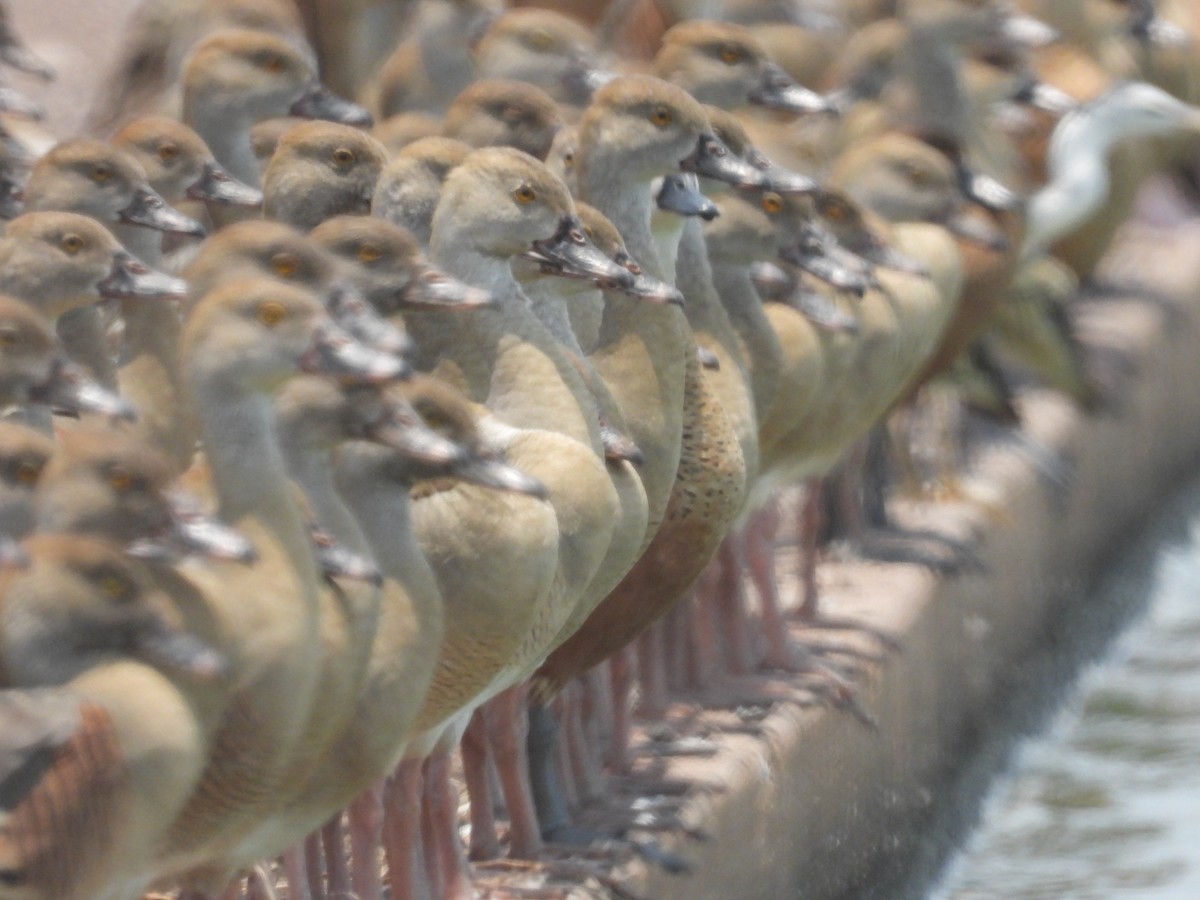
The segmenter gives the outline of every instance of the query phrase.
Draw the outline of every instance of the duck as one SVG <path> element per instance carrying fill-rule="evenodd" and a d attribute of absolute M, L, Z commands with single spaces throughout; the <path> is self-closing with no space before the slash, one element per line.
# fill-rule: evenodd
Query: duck
<path fill-rule="evenodd" d="M 367 350 L 334 327 L 318 298 L 299 287 L 261 278 L 232 281 L 211 291 L 191 309 L 182 335 L 181 356 L 190 398 L 199 417 L 220 518 L 246 535 L 258 552 L 259 562 L 253 567 L 215 569 L 186 561 L 177 568 L 185 581 L 204 597 L 206 611 L 237 686 L 213 730 L 213 750 L 196 790 L 157 844 L 155 861 L 159 877 L 171 874 L 202 890 L 224 890 L 232 872 L 256 859 L 258 848 L 239 845 L 255 829 L 309 749 L 295 746 L 307 732 L 319 673 L 310 663 L 318 636 L 319 592 L 311 546 L 273 432 L 265 396 L 305 367 L 344 372 L 343 376 L 385 381 L 401 372 L 398 361 Z"/>
<path fill-rule="evenodd" d="M 613 75 L 601 63 L 593 34 L 576 19 L 557 10 L 546 8 L 517 8 L 507 10 L 493 21 L 474 50 L 478 79 L 496 78 L 514 80 L 534 85 L 568 108 L 581 108 L 587 104 L 593 91 Z"/>
<path fill-rule="evenodd" d="M 499 4 L 492 0 L 423 0 L 412 13 L 409 32 L 380 66 L 367 90 L 368 106 L 382 119 L 401 112 L 417 111 L 442 114 L 455 96 L 475 78 L 475 67 L 472 46 L 484 32 L 499 11 Z"/>
<path fill-rule="evenodd" d="M 320 118 L 349 125 L 370 126 L 372 119 L 366 110 L 329 92 L 321 85 L 307 56 L 285 39 L 266 32 L 234 28 L 211 35 L 195 46 L 182 73 L 183 101 L 182 119 L 204 139 L 216 158 L 236 179 L 252 187 L 260 187 L 258 167 L 250 141 L 250 129 L 257 121 L 290 114 L 304 118 Z"/>
<path fill-rule="evenodd" d="M 362 129 L 334 123 L 315 121 L 299 124 L 283 134 L 264 174 L 264 212 L 266 217 L 283 222 L 301 231 L 309 231 L 326 219 L 339 214 L 367 214 L 370 210 L 376 182 L 387 159 L 386 149 Z"/>
<path fill-rule="evenodd" d="M 511 79 L 488 78 L 475 81 L 457 96 L 446 112 L 442 134 L 476 148 L 490 146 L 509 146 L 523 151 L 541 160 L 545 160 L 555 135 L 565 123 L 553 98 L 536 86 Z"/>
<path fill-rule="evenodd" d="M 371 214 L 407 229 L 426 247 L 430 245 L 432 219 L 444 181 L 450 171 L 463 161 L 473 148 L 465 142 L 438 136 L 419 139 L 406 146 L 383 169 L 377 183 Z"/>
<path fill-rule="evenodd" d="M 89 216 L 71 212 L 28 212 L 10 222 L 0 243 L 0 258 L 3 262 L 0 290 L 29 302 L 54 325 L 73 311 L 85 308 L 102 299 L 123 299 L 129 297 L 178 298 L 186 294 L 186 286 L 181 280 L 150 268 L 124 249 L 104 226 Z M 94 362 L 100 367 L 102 376 L 112 368 L 102 336 L 85 328 L 79 353 L 82 363 Z"/>
<path fill-rule="evenodd" d="M 60 733 L 53 759 L 26 754 L 26 778 L 7 784 L 5 825 L 0 831 L 0 854 L 6 871 L 21 889 L 3 896 L 61 897 L 136 896 L 147 884 L 141 873 L 158 832 L 184 802 L 204 763 L 204 745 L 190 696 L 193 689 L 224 678 L 224 661 L 218 651 L 171 618 L 165 599 L 143 567 L 114 544 L 82 535 L 43 533 L 27 538 L 28 568 L 0 572 L 0 655 L 6 712 L 23 709 L 25 722 L 75 708 L 71 727 Z"/>
<path fill-rule="evenodd" d="M 35 429 L 14 421 L 0 421 L 0 535 L 4 541 L 6 554 L 20 554 L 15 543 L 30 534 L 35 528 L 34 493 L 47 463 L 56 450 L 56 444 L 52 438 Z"/>

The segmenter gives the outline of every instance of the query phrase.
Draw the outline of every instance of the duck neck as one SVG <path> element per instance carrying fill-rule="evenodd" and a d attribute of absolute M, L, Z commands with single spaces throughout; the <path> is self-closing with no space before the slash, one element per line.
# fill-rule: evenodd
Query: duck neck
<path fill-rule="evenodd" d="M 537 428 L 566 434 L 598 450 L 601 446 L 597 414 L 582 379 L 553 336 L 534 315 L 529 300 L 514 277 L 509 260 L 468 248 L 452 234 L 434 232 L 431 250 L 435 260 L 452 275 L 465 283 L 486 288 L 497 298 L 497 308 L 469 313 L 430 313 L 409 318 L 435 330 L 432 343 L 442 359 L 456 366 L 463 373 L 471 399 L 485 403 L 502 421 L 519 428 Z M 412 331 L 415 342 L 425 348 L 421 325 Z"/>
<path fill-rule="evenodd" d="M 202 137 L 217 160 L 234 178 L 251 187 L 262 187 L 258 162 L 254 155 L 249 136 L 252 121 L 246 121 L 233 110 L 226 108 L 211 109 L 190 105 L 185 107 L 184 121 Z"/>
<path fill-rule="evenodd" d="M 417 544 L 411 523 L 410 496 L 411 484 L 392 477 L 381 476 L 372 466 L 360 466 L 358 456 L 363 453 L 377 454 L 387 452 L 378 447 L 359 448 L 352 444 L 345 446 L 331 470 L 336 476 L 336 487 L 352 515 L 369 549 L 386 575 L 401 579 L 408 575 L 406 562 Z"/>
<path fill-rule="evenodd" d="M 273 427 L 273 411 L 270 396 L 256 391 L 248 391 L 225 376 L 221 370 L 193 357 L 189 362 L 191 395 L 199 415 L 206 453 L 216 489 L 221 518 L 233 525 L 248 517 L 258 518 L 269 529 L 303 544 L 299 513 L 286 472 L 286 467 Z"/>
<path fill-rule="evenodd" d="M 314 447 L 305 443 L 300 435 L 294 435 L 283 429 L 280 436 L 289 475 L 303 490 L 315 513 L 318 525 L 330 534 L 345 548 L 357 554 L 371 553 L 371 546 L 358 522 L 338 491 L 334 475 L 334 454 L 331 449 Z"/>
<path fill-rule="evenodd" d="M 620 159 L 601 153 L 594 153 L 586 156 L 580 155 L 577 178 L 582 198 L 602 212 L 617 228 L 631 254 L 648 273 L 662 280 L 668 280 L 668 272 L 651 229 L 652 212 L 654 208 L 650 181 L 631 180 L 627 173 L 623 172 Z"/>
<path fill-rule="evenodd" d="M 527 282 L 522 286 L 535 315 L 555 340 L 569 352 L 580 358 L 585 355 L 572 325 L 568 305 L 573 302 L 587 302 L 584 297 L 575 295 L 586 293 L 590 295 L 598 292 L 591 290 L 585 292 L 572 290 L 570 296 L 564 296 L 563 292 L 556 289 L 551 279 L 542 277 Z"/>
<path fill-rule="evenodd" d="M 684 221 L 678 250 L 679 272 L 678 286 L 686 298 L 685 313 L 693 330 L 711 335 L 731 352 L 740 355 L 731 323 L 714 285 L 714 276 L 708 256 L 701 223 L 698 218 L 690 217 Z"/>

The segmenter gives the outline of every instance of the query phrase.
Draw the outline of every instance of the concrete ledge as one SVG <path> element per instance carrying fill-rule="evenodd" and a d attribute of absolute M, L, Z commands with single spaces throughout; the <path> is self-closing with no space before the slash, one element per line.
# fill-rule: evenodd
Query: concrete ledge
<path fill-rule="evenodd" d="M 1047 640 L 1072 586 L 1078 585 L 1184 472 L 1195 469 L 1200 451 L 1200 223 L 1168 230 L 1130 224 L 1108 262 L 1106 273 L 1172 301 L 1167 307 L 1136 296 L 1094 304 L 1082 311 L 1081 329 L 1089 346 L 1118 351 L 1134 364 L 1121 390 L 1118 410 L 1085 420 L 1054 395 L 1034 394 L 1025 408 L 1030 435 L 1074 459 L 1074 482 L 1068 496 L 1052 499 L 1027 460 L 1002 446 L 984 452 L 969 477 L 976 488 L 989 494 L 991 510 L 964 504 L 920 510 L 930 523 L 953 534 L 974 534 L 988 573 L 940 581 L 914 566 L 830 563 L 821 570 L 829 611 L 856 617 L 897 632 L 905 651 L 870 669 L 861 696 L 880 726 L 875 734 L 847 715 L 781 702 L 761 724 L 762 735 L 721 734 L 721 712 L 706 715 L 722 751 L 713 759 L 670 759 L 663 774 L 695 785 L 683 813 L 687 824 L 712 835 L 706 843 L 679 837 L 668 845 L 693 863 L 694 872 L 681 878 L 638 863 L 625 872 L 632 891 L 652 899 L 841 898 L 903 871 L 924 839 L 920 827 L 959 759 L 1030 651 Z M 779 680 L 757 679 L 751 688 L 770 694 Z"/>

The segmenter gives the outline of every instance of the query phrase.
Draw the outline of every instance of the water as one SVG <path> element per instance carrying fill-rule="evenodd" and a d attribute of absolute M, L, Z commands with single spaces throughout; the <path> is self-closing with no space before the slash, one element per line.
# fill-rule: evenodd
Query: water
<path fill-rule="evenodd" d="M 1192 900 L 1200 899 L 1200 484 L 1192 484 L 1133 543 L 1086 601 L 1101 621 L 1133 620 L 1099 662 L 1089 665 L 1041 734 L 1019 743 L 1006 775 L 990 788 L 979 827 L 947 867 L 939 885 L 925 894 L 931 900 Z"/>

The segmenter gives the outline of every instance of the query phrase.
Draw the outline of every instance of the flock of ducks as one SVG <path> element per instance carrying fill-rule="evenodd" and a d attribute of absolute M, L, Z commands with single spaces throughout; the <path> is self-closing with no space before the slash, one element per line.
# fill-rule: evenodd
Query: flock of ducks
<path fill-rule="evenodd" d="M 1011 420 L 1014 364 L 1091 409 L 1102 399 L 1066 326 L 1065 305 L 1102 256 L 1148 174 L 1189 160 L 1200 125 L 1200 17 L 1189 2 L 902 0 L 581 3 L 505 10 L 486 0 L 414 0 L 397 30 L 397 5 L 289 0 L 147 0 L 90 136 L 55 142 L 36 131 L 34 102 L 0 86 L 0 400 L 0 900 L 133 900 L 154 889 L 199 898 L 272 897 L 278 856 L 290 898 L 472 897 L 449 765 L 458 746 L 471 802 L 471 858 L 500 855 L 494 789 L 503 793 L 509 855 L 536 860 L 545 842 L 586 843 L 569 805 L 599 791 L 598 758 L 624 765 L 636 682 L 640 714 L 661 714 L 669 689 L 771 666 L 808 673 L 826 698 L 861 714 L 841 650 L 788 627 L 863 628 L 822 613 L 814 574 L 823 482 L 841 467 L 850 493 L 871 493 L 862 471 L 866 438 L 931 384 L 971 386 L 970 403 Z M 804 482 L 802 607 L 786 613 L 774 577 L 779 490 Z M 0 62 L 48 79 L 53 75 L 0 17 Z M 334 84 L 366 105 L 343 99 L 317 81 L 317 58 Z"/>

